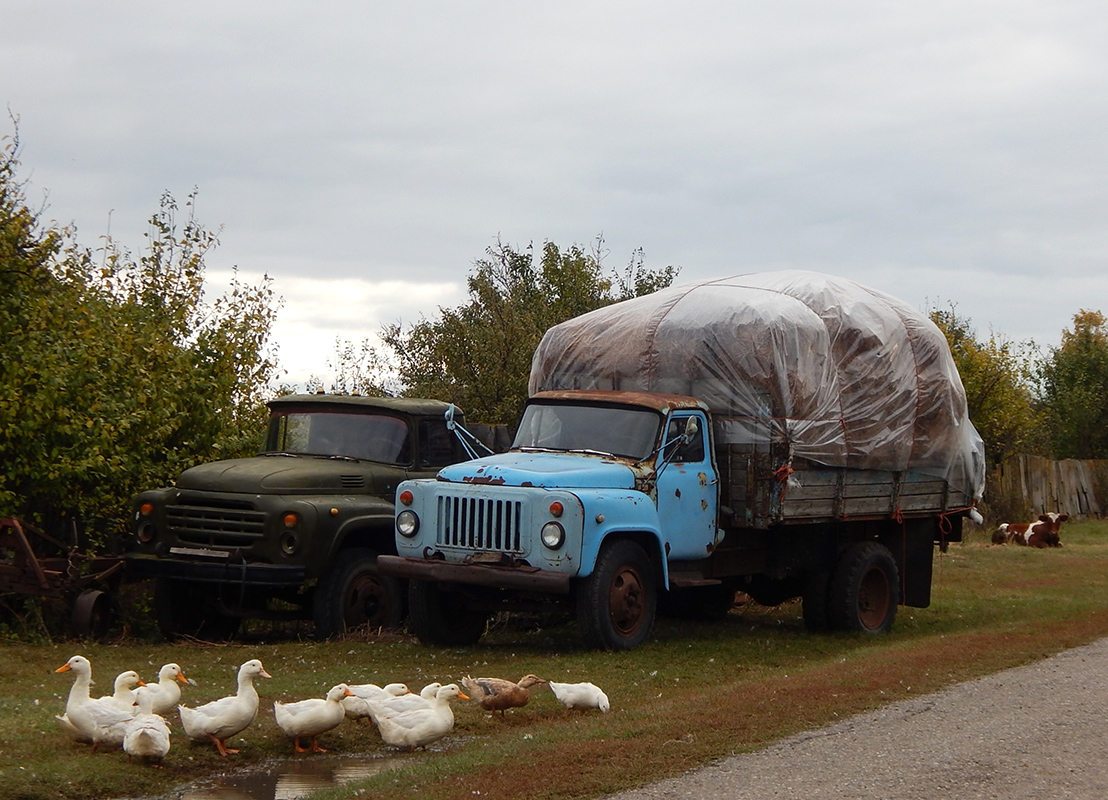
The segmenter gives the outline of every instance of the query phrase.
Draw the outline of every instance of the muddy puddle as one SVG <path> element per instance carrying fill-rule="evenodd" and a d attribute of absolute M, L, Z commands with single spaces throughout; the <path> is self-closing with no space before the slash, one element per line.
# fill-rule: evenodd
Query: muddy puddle
<path fill-rule="evenodd" d="M 222 776 L 188 788 L 171 796 L 180 800 L 296 800 L 320 789 L 336 786 L 372 776 L 381 772 L 399 767 L 408 759 L 404 756 L 376 756 L 367 754 L 359 757 L 349 756 L 305 759 L 298 761 L 282 761 L 267 769 L 234 775 Z"/>

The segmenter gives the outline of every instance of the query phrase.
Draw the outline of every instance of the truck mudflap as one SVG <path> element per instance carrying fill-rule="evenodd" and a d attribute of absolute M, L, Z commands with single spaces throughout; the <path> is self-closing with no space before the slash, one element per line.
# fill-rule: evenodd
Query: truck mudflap
<path fill-rule="evenodd" d="M 263 563 L 217 563 L 178 558 L 159 558 L 125 555 L 128 575 L 133 578 L 163 578 L 210 583 L 247 583 L 274 586 L 299 586 L 308 578 L 305 567 L 297 565 L 278 565 Z"/>
<path fill-rule="evenodd" d="M 411 558 L 381 554 L 376 561 L 380 574 L 407 579 L 549 593 L 568 594 L 571 589 L 571 576 L 528 566 L 504 566 L 484 564 L 465 564 L 448 562 L 440 559 Z"/>

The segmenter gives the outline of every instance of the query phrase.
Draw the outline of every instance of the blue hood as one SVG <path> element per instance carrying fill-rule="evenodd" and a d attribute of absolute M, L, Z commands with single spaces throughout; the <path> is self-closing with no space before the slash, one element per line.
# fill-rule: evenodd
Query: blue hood
<path fill-rule="evenodd" d="M 634 474 L 625 461 L 609 456 L 599 456 L 574 453 L 547 453 L 509 452 L 446 467 L 438 472 L 439 478 L 449 482 L 551 488 L 597 488 L 634 489 Z"/>

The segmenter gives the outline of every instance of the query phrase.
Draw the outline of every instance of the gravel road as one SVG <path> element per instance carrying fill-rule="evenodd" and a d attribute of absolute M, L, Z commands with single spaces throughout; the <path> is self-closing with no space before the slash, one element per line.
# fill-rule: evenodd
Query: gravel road
<path fill-rule="evenodd" d="M 887 707 L 789 738 L 764 750 L 727 758 L 674 779 L 613 796 L 609 800 L 670 800 L 678 798 L 837 800 L 848 798 L 879 798 L 883 800 L 975 800 L 979 798 L 1053 800 L 1064 798 L 1108 799 L 1108 638 L 1028 666 L 1016 668 Z"/>

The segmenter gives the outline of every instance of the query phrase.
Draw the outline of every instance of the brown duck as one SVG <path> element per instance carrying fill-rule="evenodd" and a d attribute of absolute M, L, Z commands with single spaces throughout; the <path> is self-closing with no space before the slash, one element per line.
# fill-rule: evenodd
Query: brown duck
<path fill-rule="evenodd" d="M 546 681 L 532 674 L 527 674 L 516 683 L 505 679 L 485 677 L 475 678 L 467 676 L 462 679 L 461 683 L 472 700 L 482 708 L 489 711 L 500 711 L 502 715 L 506 709 L 525 706 L 530 700 L 530 687 L 547 683 Z"/>

